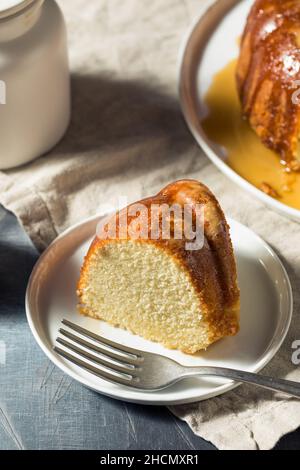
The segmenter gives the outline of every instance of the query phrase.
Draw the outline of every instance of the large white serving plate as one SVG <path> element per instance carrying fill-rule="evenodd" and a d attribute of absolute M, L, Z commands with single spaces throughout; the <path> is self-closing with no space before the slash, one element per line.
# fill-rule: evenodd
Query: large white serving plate
<path fill-rule="evenodd" d="M 266 243 L 247 228 L 239 223 L 229 220 L 238 267 L 238 274 L 241 293 L 241 330 L 237 336 L 224 339 L 213 345 L 206 351 L 193 356 L 166 349 L 159 345 L 145 340 L 120 329 L 112 327 L 102 322 L 84 317 L 77 313 L 76 286 L 83 258 L 94 235 L 99 217 L 95 217 L 71 228 L 56 239 L 38 260 L 30 278 L 26 294 L 26 309 L 28 321 L 32 332 L 39 345 L 51 361 L 71 377 L 97 392 L 119 399 L 133 402 L 149 404 L 174 404 L 192 402 L 215 396 L 234 388 L 237 384 L 227 380 L 195 378 L 184 381 L 162 391 L 148 392 L 140 391 L 106 382 L 90 374 L 57 355 L 53 350 L 61 320 L 65 318 L 115 341 L 140 349 L 165 355 L 185 365 L 213 365 L 236 368 L 252 371 L 258 371 L 268 363 L 281 346 L 289 327 L 292 314 L 292 294 L 289 280 L 285 270 L 279 259 Z"/>
<path fill-rule="evenodd" d="M 196 140 L 215 165 L 226 175 L 241 187 L 252 194 L 274 210 L 298 222 L 300 221 L 300 210 L 292 208 L 267 195 L 239 175 L 227 165 L 224 156 L 224 149 L 209 139 L 202 127 L 201 122 L 209 110 L 204 100 L 206 94 L 216 73 L 223 69 L 230 61 L 238 56 L 239 52 L 238 39 L 242 34 L 248 13 L 254 0 L 218 0 L 195 23 L 185 38 L 180 56 L 179 81 L 179 93 L 182 110 L 187 123 Z M 226 87 L 223 92 L 226 93 Z"/>

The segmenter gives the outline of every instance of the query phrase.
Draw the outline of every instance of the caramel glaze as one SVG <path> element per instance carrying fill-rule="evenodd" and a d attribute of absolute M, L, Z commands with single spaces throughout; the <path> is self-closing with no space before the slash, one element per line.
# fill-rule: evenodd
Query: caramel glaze
<path fill-rule="evenodd" d="M 299 0 L 256 0 L 249 14 L 246 27 L 242 38 L 240 54 L 237 69 L 237 83 L 244 116 L 248 119 L 252 127 L 266 146 L 280 155 L 282 163 L 291 171 L 300 171 L 300 163 L 298 156 L 298 137 L 300 133 L 300 105 L 292 100 L 295 92 L 300 86 L 295 82 L 300 79 L 300 4 Z"/>
<path fill-rule="evenodd" d="M 237 61 L 233 60 L 215 75 L 212 83 L 204 99 L 210 114 L 201 122 L 205 132 L 212 142 L 221 146 L 226 152 L 226 163 L 236 172 L 245 179 L 260 189 L 266 184 L 273 188 L 279 201 L 293 208 L 300 209 L 300 172 L 287 172 L 286 167 L 281 164 L 277 154 L 265 146 L 250 126 L 247 120 L 243 119 L 240 101 L 237 90 L 235 77 Z"/>
<path fill-rule="evenodd" d="M 146 226 L 148 230 L 147 236 L 135 241 L 139 243 L 152 243 L 166 252 L 185 269 L 191 281 L 199 295 L 201 315 L 208 322 L 212 342 L 224 336 L 236 334 L 239 328 L 239 290 L 237 284 L 237 277 L 235 261 L 228 226 L 221 208 L 215 197 L 206 186 L 195 180 L 181 180 L 169 185 L 153 197 L 138 202 L 147 207 L 147 214 Z M 186 238 L 179 240 L 171 237 L 169 240 L 163 239 L 162 234 L 161 214 L 160 213 L 159 236 L 157 240 L 151 240 L 151 232 L 150 207 L 154 204 L 171 206 L 176 203 L 182 207 L 186 204 L 192 205 L 194 211 L 197 203 L 204 206 L 204 247 L 198 250 L 186 251 Z M 141 215 L 130 216 L 122 210 L 117 215 L 117 233 L 115 237 L 104 240 L 96 237 L 92 243 L 82 268 L 78 288 L 78 294 L 80 299 L 81 293 L 86 286 L 86 274 L 89 264 L 102 246 L 115 240 L 128 240 L 132 238 L 127 227 L 135 223 L 139 225 L 142 221 Z M 173 217 L 171 227 L 180 222 Z M 84 313 L 84 306 L 80 310 Z M 126 210 L 130 210 L 130 205 Z"/>

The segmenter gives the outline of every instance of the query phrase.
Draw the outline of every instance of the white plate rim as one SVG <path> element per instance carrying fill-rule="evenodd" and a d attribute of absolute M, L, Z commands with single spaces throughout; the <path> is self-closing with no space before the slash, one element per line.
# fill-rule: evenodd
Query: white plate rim
<path fill-rule="evenodd" d="M 161 406 L 162 405 L 173 405 L 191 403 L 208 399 L 222 394 L 239 386 L 240 384 L 233 381 L 215 388 L 213 391 L 199 397 L 194 395 L 188 398 L 168 399 L 161 399 L 156 392 L 133 391 L 125 387 L 116 388 L 116 393 L 111 393 L 106 390 L 102 390 L 91 385 L 88 380 L 76 374 L 76 372 L 68 368 L 64 363 L 60 361 L 58 355 L 43 342 L 36 327 L 34 319 L 31 310 L 30 301 L 32 285 L 37 271 L 44 260 L 60 241 L 78 229 L 98 221 L 101 216 L 97 215 L 88 218 L 72 226 L 60 234 L 41 255 L 35 265 L 30 276 L 26 290 L 25 299 L 25 307 L 27 320 L 31 331 L 37 343 L 48 358 L 61 370 L 75 380 L 85 386 L 99 393 L 119 400 L 141 404 Z M 278 256 L 270 246 L 260 237 L 250 229 L 239 222 L 229 218 L 227 218 L 229 224 L 235 223 L 250 232 L 252 236 L 256 238 L 269 253 L 282 272 L 282 279 L 285 281 L 288 306 L 284 319 L 282 314 L 280 321 L 284 323 L 279 329 L 279 321 L 275 331 L 279 330 L 282 331 L 282 336 L 276 339 L 275 334 L 268 349 L 252 371 L 259 372 L 268 364 L 278 351 L 286 337 L 291 323 L 293 311 L 293 296 L 291 284 L 286 269 Z"/>
<path fill-rule="evenodd" d="M 269 196 L 261 191 L 229 167 L 213 150 L 199 120 L 195 123 L 191 115 L 191 107 L 189 103 L 195 100 L 193 91 L 191 91 L 195 77 L 186 65 L 188 61 L 188 55 L 191 53 L 192 47 L 191 43 L 194 36 L 202 26 L 203 22 L 210 19 L 213 14 L 220 17 L 214 21 L 214 29 L 208 34 L 207 40 L 201 43 L 201 53 L 198 60 L 200 64 L 206 46 L 215 30 L 224 17 L 223 15 L 229 13 L 241 0 L 216 0 L 213 4 L 209 6 L 207 10 L 199 15 L 187 32 L 181 44 L 178 60 L 178 93 L 180 104 L 184 118 L 189 129 L 198 144 L 209 158 L 219 170 L 239 186 L 254 196 L 267 206 L 271 208 L 275 211 L 297 222 L 300 222 L 300 210 L 291 207 Z"/>

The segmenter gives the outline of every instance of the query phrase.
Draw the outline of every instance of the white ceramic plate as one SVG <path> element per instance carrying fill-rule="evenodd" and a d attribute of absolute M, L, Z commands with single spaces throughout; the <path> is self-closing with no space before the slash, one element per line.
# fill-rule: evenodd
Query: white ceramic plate
<path fill-rule="evenodd" d="M 78 314 L 76 308 L 76 285 L 83 258 L 94 235 L 99 217 L 95 217 L 75 226 L 59 236 L 41 256 L 32 272 L 27 289 L 26 298 L 26 309 L 28 321 L 33 334 L 39 345 L 53 363 L 74 379 L 96 391 L 115 398 L 144 404 L 174 404 L 192 402 L 215 396 L 234 388 L 237 384 L 230 381 L 214 379 L 190 379 L 162 391 L 150 392 L 138 391 L 106 382 L 86 372 L 54 353 L 53 348 L 61 320 L 65 318 L 118 342 L 140 349 L 159 353 L 170 357 L 185 365 L 215 365 L 242 369 L 250 371 L 258 371 L 267 364 L 278 350 L 284 339 L 290 324 L 292 312 L 292 295 L 290 283 L 285 270 L 279 259 L 264 241 L 244 226 L 232 220 L 229 220 L 237 260 L 239 281 L 241 292 L 241 331 L 236 337 L 226 338 L 213 345 L 205 352 L 190 356 L 177 351 L 172 351 L 117 328 L 112 327 L 98 320 L 89 319 Z"/>
<path fill-rule="evenodd" d="M 284 204 L 267 195 L 240 176 L 224 162 L 224 150 L 215 143 L 211 142 L 201 126 L 201 120 L 207 113 L 207 106 L 203 100 L 216 73 L 224 68 L 230 61 L 239 55 L 238 39 L 243 32 L 247 16 L 254 0 L 217 0 L 215 4 L 202 16 L 196 22 L 188 33 L 183 45 L 182 52 L 180 56 L 179 87 L 179 92 L 182 110 L 187 123 L 196 140 L 215 165 L 226 175 L 241 187 L 249 192 L 276 211 L 300 223 L 300 211 Z"/>

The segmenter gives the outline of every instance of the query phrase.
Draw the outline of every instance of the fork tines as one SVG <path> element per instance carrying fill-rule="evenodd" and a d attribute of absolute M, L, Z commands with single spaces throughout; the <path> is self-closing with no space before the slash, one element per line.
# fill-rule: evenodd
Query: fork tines
<path fill-rule="evenodd" d="M 78 334 L 75 334 L 63 328 L 58 329 L 63 338 L 59 336 L 55 341 L 65 349 L 58 346 L 54 346 L 54 351 L 66 359 L 102 379 L 115 383 L 125 385 L 132 387 L 138 387 L 139 378 L 138 375 L 143 358 L 139 351 L 104 338 L 77 325 L 68 320 L 63 319 L 62 324 Z M 76 356 L 70 353 L 69 351 L 75 352 Z M 89 338 L 87 340 L 82 337 Z"/>

